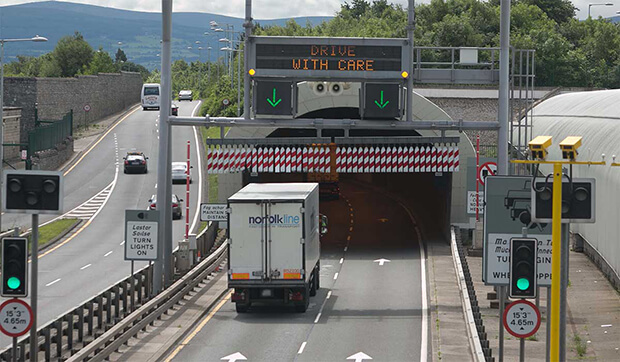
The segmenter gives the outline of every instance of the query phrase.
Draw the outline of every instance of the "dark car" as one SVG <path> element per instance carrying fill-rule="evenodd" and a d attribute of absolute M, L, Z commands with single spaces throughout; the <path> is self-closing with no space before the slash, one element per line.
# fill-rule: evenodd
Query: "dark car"
<path fill-rule="evenodd" d="M 176 219 L 181 219 L 183 214 L 182 213 L 182 208 L 181 204 L 184 200 L 179 198 L 176 194 L 172 194 L 172 214 L 173 220 Z M 149 199 L 149 204 L 150 202 L 149 209 L 151 210 L 155 210 L 156 208 L 156 195 L 152 195 L 151 199 Z"/>
<path fill-rule="evenodd" d="M 141 152 L 128 152 L 124 160 L 124 173 L 148 173 L 148 167 L 147 162 L 148 158 Z"/>
<path fill-rule="evenodd" d="M 172 104 L 171 108 L 171 112 L 172 116 L 178 116 L 178 106 L 176 104 Z"/>

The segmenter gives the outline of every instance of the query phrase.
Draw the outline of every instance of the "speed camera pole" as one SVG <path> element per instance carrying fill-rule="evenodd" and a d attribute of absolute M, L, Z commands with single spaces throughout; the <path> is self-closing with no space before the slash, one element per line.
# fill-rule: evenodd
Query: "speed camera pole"
<path fill-rule="evenodd" d="M 31 248 L 32 252 L 31 269 L 31 306 L 33 313 L 32 320 L 32 324 L 30 332 L 30 361 L 36 362 L 37 360 L 38 349 L 37 326 L 37 309 L 38 287 L 38 248 L 39 218 L 39 214 L 32 214 L 32 234 Z"/>

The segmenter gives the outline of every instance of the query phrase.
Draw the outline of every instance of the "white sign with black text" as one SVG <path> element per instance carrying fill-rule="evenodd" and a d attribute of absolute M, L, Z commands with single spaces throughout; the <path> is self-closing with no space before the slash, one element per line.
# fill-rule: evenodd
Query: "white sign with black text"
<path fill-rule="evenodd" d="M 125 249 L 125 260 L 157 260 L 158 222 L 136 221 L 127 221 L 126 226 Z"/>
<path fill-rule="evenodd" d="M 227 204 L 210 204 L 205 203 L 201 204 L 200 221 L 227 221 L 228 217 L 226 210 L 227 208 Z"/>

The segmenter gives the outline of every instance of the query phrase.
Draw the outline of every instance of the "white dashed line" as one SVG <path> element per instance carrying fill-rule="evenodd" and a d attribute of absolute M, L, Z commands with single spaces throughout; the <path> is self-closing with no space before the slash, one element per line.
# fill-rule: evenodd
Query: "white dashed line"
<path fill-rule="evenodd" d="M 351 240 L 351 236 L 349 236 L 351 235 L 347 236 L 347 241 L 350 241 Z M 346 250 L 345 249 L 345 251 L 346 251 Z"/>
<path fill-rule="evenodd" d="M 91 266 L 93 264 L 88 264 L 80 268 L 80 270 L 83 270 Z"/>
<path fill-rule="evenodd" d="M 344 251 L 346 252 L 348 250 L 348 246 L 345 246 Z"/>
<path fill-rule="evenodd" d="M 157 188 L 157 182 L 155 185 L 155 188 Z"/>
<path fill-rule="evenodd" d="M 333 278 L 335 281 L 338 277 L 339 273 L 338 272 L 336 273 L 335 274 Z"/>
<path fill-rule="evenodd" d="M 344 262 L 344 258 L 341 258 L 340 260 L 340 264 L 342 264 Z"/>
<path fill-rule="evenodd" d="M 62 279 L 60 278 L 57 279 L 47 284 L 46 283 L 46 287 L 48 287 L 60 281 Z"/>
<path fill-rule="evenodd" d="M 329 299 L 331 297 L 332 293 L 331 289 L 327 294 L 326 299 Z"/>
<path fill-rule="evenodd" d="M 302 354 L 304 349 L 305 349 L 305 347 L 307 343 L 308 342 L 303 342 L 298 352 L 298 354 Z"/>
<path fill-rule="evenodd" d="M 103 256 L 106 257 L 113 253 L 113 251 L 110 251 Z"/>
<path fill-rule="evenodd" d="M 352 232 L 353 231 L 353 227 L 350 227 L 350 230 L 348 231 Z"/>
<path fill-rule="evenodd" d="M 318 323 L 319 320 L 322 314 L 320 311 L 314 321 L 315 324 Z"/>
<path fill-rule="evenodd" d="M 124 245 L 125 241 L 124 239 L 120 244 L 121 246 Z"/>

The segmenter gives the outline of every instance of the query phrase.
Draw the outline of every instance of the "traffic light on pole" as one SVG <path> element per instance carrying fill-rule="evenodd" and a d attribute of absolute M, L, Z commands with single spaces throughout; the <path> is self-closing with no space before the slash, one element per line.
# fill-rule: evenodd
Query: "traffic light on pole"
<path fill-rule="evenodd" d="M 11 238 L 7 237 L 2 240 L 2 276 L 1 297 L 26 297 L 28 293 L 27 278 L 27 257 L 28 253 L 27 248 L 28 246 L 26 238 Z"/>
<path fill-rule="evenodd" d="M 510 279 L 509 296 L 512 298 L 535 298 L 537 286 L 537 240 L 524 238 L 512 238 L 510 248 Z"/>
<path fill-rule="evenodd" d="M 571 181 L 564 180 L 562 184 L 562 223 L 591 223 L 595 221 L 595 179 L 576 178 Z M 551 222 L 552 216 L 552 208 L 553 184 L 543 181 L 536 181 L 532 196 L 532 202 L 533 220 L 537 222 Z"/>
<path fill-rule="evenodd" d="M 5 212 L 14 213 L 49 214 L 58 214 L 62 213 L 63 192 L 63 178 L 61 172 L 47 171 L 28 171 L 5 171 L 4 177 L 5 187 L 4 191 L 6 196 L 3 199 Z"/>

